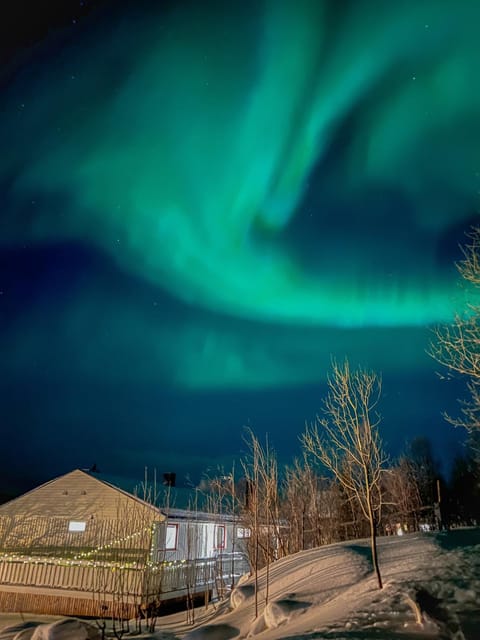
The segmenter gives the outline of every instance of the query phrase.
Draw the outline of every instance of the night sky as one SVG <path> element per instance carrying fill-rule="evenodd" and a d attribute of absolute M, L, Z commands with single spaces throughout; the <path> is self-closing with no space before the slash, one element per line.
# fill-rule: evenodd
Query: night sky
<path fill-rule="evenodd" d="M 415 435 L 429 435 L 445 465 L 463 437 L 442 419 L 442 410 L 453 410 L 462 389 L 458 381 L 442 379 L 426 352 L 433 324 L 448 321 L 464 301 L 454 265 L 464 234 L 480 212 L 480 46 L 478 42 L 480 3 L 476 0 L 262 0 L 131 2 L 17 2 L 15 13 L 2 19 L 0 94 L 0 419 L 2 444 L 1 490 L 18 492 L 73 468 L 97 464 L 105 473 L 142 480 L 144 466 L 177 473 L 180 484 L 241 455 L 243 426 L 248 425 L 262 438 L 266 432 L 283 463 L 300 453 L 298 435 L 320 408 L 331 356 L 375 369 L 383 376 L 382 434 L 393 456 Z"/>

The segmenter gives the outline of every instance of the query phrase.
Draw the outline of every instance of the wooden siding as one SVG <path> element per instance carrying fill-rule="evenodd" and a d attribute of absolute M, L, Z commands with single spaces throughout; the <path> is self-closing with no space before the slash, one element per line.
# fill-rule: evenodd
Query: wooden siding
<path fill-rule="evenodd" d="M 18 585 L 84 591 L 93 593 L 120 594 L 131 596 L 142 595 L 147 592 L 151 594 L 179 591 L 186 586 L 210 581 L 213 577 L 216 562 L 213 558 L 208 560 L 133 567 L 127 567 L 114 563 L 68 563 L 37 562 L 21 558 L 17 560 L 0 560 L 0 585 Z"/>
<path fill-rule="evenodd" d="M 143 509 L 158 514 L 158 509 L 134 496 L 87 473 L 78 469 L 54 479 L 0 506 L 0 516 L 10 515 L 64 517 L 72 520 L 87 521 L 93 517 L 107 520 L 116 519 L 122 514 L 133 509 Z"/>
<path fill-rule="evenodd" d="M 244 571 L 245 567 L 242 555 L 238 554 L 236 558 L 230 553 L 228 557 L 173 563 L 128 567 L 115 563 L 93 563 L 85 561 L 73 562 L 33 561 L 27 558 L 0 560 L 0 612 L 24 611 L 47 614 L 97 616 L 104 605 L 102 617 L 109 617 L 120 607 L 126 607 L 130 615 L 140 604 L 155 601 L 166 601 L 184 597 L 188 594 L 195 595 L 216 591 L 221 594 L 235 582 Z"/>
<path fill-rule="evenodd" d="M 33 562 L 26 560 L 20 561 L 0 561 L 0 585 L 10 585 L 33 586 L 41 588 L 49 588 L 84 591 L 92 593 L 122 593 L 126 595 L 134 595 L 142 593 L 142 585 L 143 573 L 134 568 L 122 568 L 112 565 L 65 564 L 60 564 L 44 562 Z"/>
<path fill-rule="evenodd" d="M 109 520 L 93 519 L 87 522 L 84 532 L 69 532 L 69 518 L 57 517 L 13 515 L 0 515 L 0 548 L 4 554 L 16 554 L 32 556 L 71 558 L 88 557 L 95 560 L 144 561 L 150 552 L 153 522 L 148 514 L 133 510 L 123 518 Z"/>
<path fill-rule="evenodd" d="M 79 597 L 71 595 L 55 595 L 48 593 L 42 593 L 37 590 L 29 592 L 23 591 L 8 591 L 0 586 L 0 611 L 7 613 L 20 613 L 24 612 L 47 615 L 86 616 L 99 618 L 112 617 L 127 619 L 135 617 L 137 613 L 137 605 L 133 603 L 123 603 L 119 606 L 112 603 L 101 603 L 90 597 Z"/>

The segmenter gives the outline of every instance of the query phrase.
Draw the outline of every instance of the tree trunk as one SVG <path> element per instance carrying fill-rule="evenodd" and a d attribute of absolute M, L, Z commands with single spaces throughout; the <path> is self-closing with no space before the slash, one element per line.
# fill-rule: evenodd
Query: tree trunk
<path fill-rule="evenodd" d="M 378 562 L 377 545 L 377 536 L 376 531 L 375 520 L 373 514 L 370 514 L 369 522 L 370 526 L 370 537 L 373 567 L 377 576 L 379 590 L 383 588 L 383 584 L 380 571 Z"/>

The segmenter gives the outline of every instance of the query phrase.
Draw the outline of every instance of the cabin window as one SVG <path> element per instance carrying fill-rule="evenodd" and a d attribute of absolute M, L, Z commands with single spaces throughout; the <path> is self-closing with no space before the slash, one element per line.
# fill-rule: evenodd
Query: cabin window
<path fill-rule="evenodd" d="M 84 532 L 86 528 L 86 522 L 76 521 L 71 521 L 69 522 L 68 531 L 71 532 Z"/>
<path fill-rule="evenodd" d="M 177 548 L 178 528 L 178 524 L 168 524 L 166 528 L 165 550 L 176 550 Z"/>
<path fill-rule="evenodd" d="M 247 538 L 251 537 L 251 532 L 250 528 L 246 527 L 238 527 L 236 531 L 237 533 L 237 538 Z"/>
<path fill-rule="evenodd" d="M 215 548 L 220 549 L 226 548 L 225 547 L 225 526 L 223 525 L 216 525 L 215 528 Z"/>

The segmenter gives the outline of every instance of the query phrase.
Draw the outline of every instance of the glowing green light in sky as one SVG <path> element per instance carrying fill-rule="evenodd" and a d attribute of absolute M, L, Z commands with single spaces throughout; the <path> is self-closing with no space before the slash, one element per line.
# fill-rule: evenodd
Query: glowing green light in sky
<path fill-rule="evenodd" d="M 21 203 L 43 196 L 53 200 L 36 216 L 11 220 L 3 226 L 3 240 L 72 238 L 93 243 L 113 256 L 121 267 L 145 277 L 179 299 L 210 310 L 259 320 L 345 327 L 420 325 L 449 318 L 452 306 L 452 277 L 438 277 L 437 240 L 446 229 L 470 218 L 478 202 L 480 131 L 477 121 L 480 99 L 478 88 L 480 3 L 472 1 L 353 2 L 342 12 L 334 2 L 265 0 L 250 11 L 200 11 L 180 6 L 156 24 L 150 17 L 133 34 L 124 24 L 102 42 L 97 39 L 60 54 L 57 62 L 19 79 L 9 97 L 3 136 L 10 151 L 0 161 L 1 176 L 15 176 L 10 197 Z M 297 218 L 307 219 L 304 203 L 315 192 L 314 220 L 326 220 L 335 215 L 333 194 L 346 205 L 352 220 L 362 219 L 363 234 L 355 248 L 342 244 L 341 235 L 329 237 L 327 222 L 318 237 L 319 267 L 303 264 L 288 230 Z M 370 189 L 395 189 L 409 205 L 391 212 L 392 233 L 379 241 L 374 232 L 378 213 L 363 204 L 362 193 Z M 426 234 L 421 253 L 409 254 L 408 237 L 401 233 L 402 257 L 393 273 L 380 267 L 398 244 L 397 225 Z M 350 126 L 341 145 L 336 137 L 349 120 Z M 338 145 L 329 165 L 326 160 L 334 142 Z"/>

